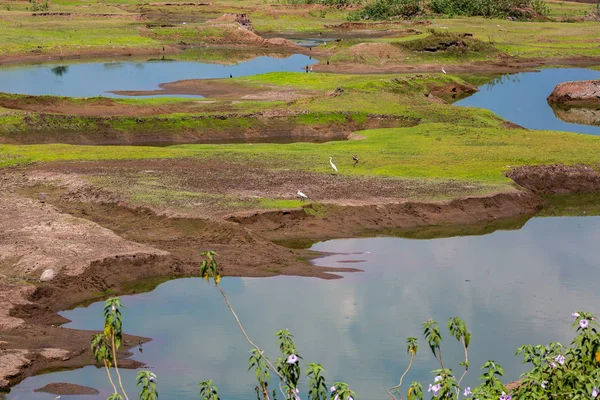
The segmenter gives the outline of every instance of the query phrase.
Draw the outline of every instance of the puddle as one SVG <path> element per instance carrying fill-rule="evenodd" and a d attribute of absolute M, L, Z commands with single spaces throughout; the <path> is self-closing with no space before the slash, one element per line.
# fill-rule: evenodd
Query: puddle
<path fill-rule="evenodd" d="M 529 129 L 565 131 L 596 135 L 600 135 L 600 126 L 588 125 L 573 122 L 586 122 L 594 120 L 592 115 L 583 119 L 565 118 L 559 113 L 555 113 L 546 100 L 557 84 L 568 81 L 600 79 L 600 71 L 577 68 L 557 68 L 555 69 L 545 69 L 538 72 L 527 72 L 501 76 L 494 81 L 480 87 L 480 91 L 469 97 L 456 102 L 455 105 L 489 109 L 501 117 Z"/>

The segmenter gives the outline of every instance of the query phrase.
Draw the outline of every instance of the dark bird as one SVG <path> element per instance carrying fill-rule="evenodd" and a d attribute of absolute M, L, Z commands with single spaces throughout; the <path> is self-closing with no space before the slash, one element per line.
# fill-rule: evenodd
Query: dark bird
<path fill-rule="evenodd" d="M 330 62 L 328 58 L 327 63 L 327 65 L 330 65 Z"/>
<path fill-rule="evenodd" d="M 355 167 L 359 161 L 359 159 L 357 155 L 353 155 L 352 158 L 354 160 L 354 164 L 353 166 Z"/>
<path fill-rule="evenodd" d="M 232 74 L 230 74 L 230 78 L 232 78 Z"/>

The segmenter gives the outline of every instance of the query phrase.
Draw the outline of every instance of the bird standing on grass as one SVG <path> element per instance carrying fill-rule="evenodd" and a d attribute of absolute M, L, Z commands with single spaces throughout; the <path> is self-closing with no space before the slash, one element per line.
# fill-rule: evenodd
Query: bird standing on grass
<path fill-rule="evenodd" d="M 359 161 L 359 159 L 357 155 L 353 155 L 352 158 L 354 160 L 354 164 L 353 166 L 355 167 Z"/>
<path fill-rule="evenodd" d="M 300 198 L 303 201 L 309 198 L 308 197 L 308 196 L 299 190 L 298 189 L 297 194 Z"/>
<path fill-rule="evenodd" d="M 332 157 L 331 156 L 329 161 L 331 166 L 336 173 L 338 172 L 338 170 L 336 166 L 332 161 Z"/>

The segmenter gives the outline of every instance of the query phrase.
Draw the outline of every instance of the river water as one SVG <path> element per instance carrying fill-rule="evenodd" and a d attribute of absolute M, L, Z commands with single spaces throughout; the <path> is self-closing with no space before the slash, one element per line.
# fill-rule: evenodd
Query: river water
<path fill-rule="evenodd" d="M 447 365 L 457 368 L 461 353 L 458 343 L 448 337 L 446 323 L 450 316 L 462 316 L 472 332 L 470 385 L 475 385 L 480 372 L 476 369 L 489 359 L 499 362 L 507 371 L 506 381 L 515 380 L 523 369 L 519 358 L 514 356 L 515 348 L 526 343 L 569 342 L 572 337 L 570 313 L 576 309 L 596 311 L 600 300 L 597 284 L 600 280 L 600 217 L 550 217 L 532 219 L 519 230 L 497 231 L 488 235 L 419 240 L 388 237 L 335 240 L 314 244 L 314 250 L 336 253 L 317 260 L 319 266 L 355 266 L 365 272 L 349 273 L 337 280 L 291 277 L 261 278 L 223 278 L 222 285 L 251 336 L 272 355 L 276 354 L 275 331 L 288 327 L 296 338 L 296 343 L 304 362 L 320 362 L 326 368 L 328 382 L 346 380 L 362 399 L 386 399 L 385 389 L 395 383 L 408 362 L 404 342 L 407 336 L 421 337 L 421 322 L 429 318 L 438 319 L 446 337 L 444 352 Z M 198 382 L 210 378 L 219 386 L 221 399 L 246 400 L 254 397 L 254 373 L 246 372 L 249 347 L 242 337 L 217 290 L 202 280 L 192 278 L 166 282 L 149 293 L 123 297 L 125 332 L 154 338 L 134 358 L 143 361 L 157 374 L 161 399 L 198 399 Z M 87 367 L 79 370 L 60 372 L 28 378 L 15 388 L 6 399 L 52 399 L 52 395 L 32 392 L 49 382 L 71 382 L 94 387 L 102 391 L 102 396 L 68 396 L 73 399 L 98 399 L 107 397 L 109 385 L 102 369 Z M 102 307 L 102 302 L 60 313 L 73 321 L 66 326 L 85 329 L 102 329 Z M 427 384 L 436 365 L 427 346 L 422 342 L 413 372 L 406 378 Z M 123 377 L 131 395 L 135 392 L 135 371 L 123 371 Z"/>
<path fill-rule="evenodd" d="M 455 105 L 489 109 L 501 117 L 529 129 L 564 131 L 600 135 L 600 126 L 564 122 L 556 116 L 546 100 L 557 84 L 568 81 L 600 79 L 600 71 L 580 68 L 556 68 L 554 69 L 544 69 L 537 72 L 527 72 L 500 76 L 495 80 L 480 87 L 478 92 L 471 96 L 456 102 Z"/>
<path fill-rule="evenodd" d="M 248 61 L 230 65 L 183 61 L 152 61 L 134 62 L 124 61 L 99 63 L 95 62 L 72 64 L 45 64 L 4 67 L 0 68 L 0 92 L 34 95 L 52 95 L 78 97 L 104 96 L 109 97 L 124 97 L 110 93 L 111 90 L 152 90 L 159 89 L 159 84 L 178 80 L 224 78 L 256 75 L 271 72 L 289 71 L 300 72 L 303 67 L 315 62 L 307 56 L 297 54 L 282 58 L 262 56 Z M 175 95 L 174 97 L 202 97 L 194 96 Z"/>

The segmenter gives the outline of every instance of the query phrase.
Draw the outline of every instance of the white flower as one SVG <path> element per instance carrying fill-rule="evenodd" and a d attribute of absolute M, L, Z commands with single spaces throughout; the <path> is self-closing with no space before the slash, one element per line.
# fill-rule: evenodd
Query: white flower
<path fill-rule="evenodd" d="M 579 318 L 580 316 L 581 315 L 577 312 L 573 312 L 572 315 L 573 318 Z"/>
<path fill-rule="evenodd" d="M 332 393 L 336 391 L 336 387 L 335 386 L 331 386 L 330 388 L 330 392 Z"/>
<path fill-rule="evenodd" d="M 442 380 L 443 379 L 442 376 L 436 376 L 434 379 L 434 383 L 436 383 Z"/>
<path fill-rule="evenodd" d="M 545 389 L 547 388 L 548 383 L 547 381 L 543 381 L 541 384 L 541 387 Z"/>
<path fill-rule="evenodd" d="M 298 357 L 294 354 L 291 354 L 287 359 L 286 363 L 290 364 L 294 364 L 298 361 Z"/>

